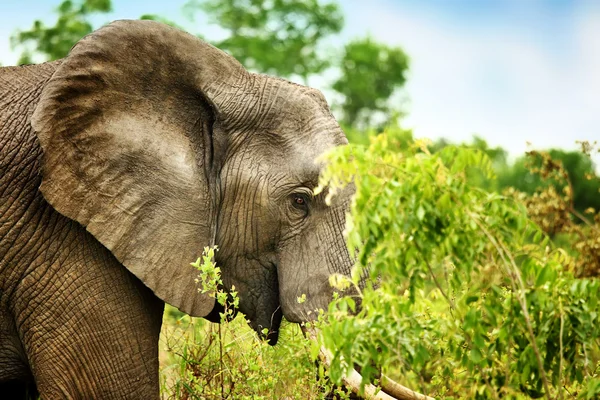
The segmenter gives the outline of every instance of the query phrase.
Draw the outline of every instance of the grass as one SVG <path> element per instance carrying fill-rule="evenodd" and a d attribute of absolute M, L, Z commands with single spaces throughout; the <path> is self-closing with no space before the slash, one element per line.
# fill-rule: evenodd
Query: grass
<path fill-rule="evenodd" d="M 229 323 L 214 324 L 200 318 L 192 318 L 167 305 L 160 341 L 160 374 L 162 399 L 321 399 L 330 390 L 325 378 L 316 379 L 323 374 L 310 358 L 310 343 L 304 338 L 298 325 L 284 322 L 281 329 L 279 343 L 275 346 L 271 346 L 260 340 L 241 315 Z"/>

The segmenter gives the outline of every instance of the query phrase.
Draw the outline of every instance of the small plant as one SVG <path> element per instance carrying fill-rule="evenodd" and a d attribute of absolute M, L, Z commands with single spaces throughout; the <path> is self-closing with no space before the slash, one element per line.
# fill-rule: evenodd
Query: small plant
<path fill-rule="evenodd" d="M 239 302 L 238 293 L 234 286 L 227 292 L 222 289 L 223 285 L 221 277 L 221 270 L 214 261 L 214 254 L 218 249 L 217 245 L 212 247 L 205 247 L 203 251 L 202 257 L 198 259 L 190 265 L 199 271 L 198 278 L 195 279 L 195 283 L 199 285 L 198 292 L 212 294 L 217 302 L 224 307 L 224 311 L 221 316 L 221 322 L 228 322 L 234 315 L 236 310 L 239 306 Z"/>
<path fill-rule="evenodd" d="M 331 389 L 324 377 L 323 369 L 316 366 L 310 356 L 310 345 L 296 324 L 284 323 L 281 328 L 281 343 L 274 347 L 259 339 L 255 332 L 248 327 L 242 314 L 230 320 L 239 301 L 235 288 L 228 292 L 223 291 L 219 268 L 214 261 L 214 254 L 218 249 L 206 247 L 202 256 L 192 266 L 199 271 L 197 282 L 202 293 L 212 293 L 225 310 L 221 315 L 221 324 L 214 324 L 200 318 L 191 318 L 167 306 L 161 339 L 162 345 L 161 364 L 162 396 L 166 399 L 268 399 L 280 398 L 301 399 L 319 399 Z"/>

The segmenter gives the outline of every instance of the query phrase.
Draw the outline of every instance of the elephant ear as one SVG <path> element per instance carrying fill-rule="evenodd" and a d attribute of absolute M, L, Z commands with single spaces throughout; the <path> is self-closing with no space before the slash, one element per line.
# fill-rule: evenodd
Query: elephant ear
<path fill-rule="evenodd" d="M 117 21 L 89 35 L 79 42 L 64 60 L 44 89 L 31 121 L 43 150 L 42 184 L 40 189 L 47 201 L 60 213 L 80 223 L 120 261 L 161 299 L 194 316 L 205 316 L 213 309 L 213 297 L 198 292 L 197 273 L 190 264 L 200 256 L 204 246 L 214 243 L 216 219 L 215 169 L 226 142 L 219 129 L 234 93 L 247 78 L 247 73 L 237 61 L 219 50 L 182 31 L 151 21 Z"/>

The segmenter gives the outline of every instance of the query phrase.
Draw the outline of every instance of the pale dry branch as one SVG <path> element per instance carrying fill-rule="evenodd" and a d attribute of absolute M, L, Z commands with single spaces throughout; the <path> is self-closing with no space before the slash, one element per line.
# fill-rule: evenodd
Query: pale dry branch
<path fill-rule="evenodd" d="M 383 391 L 390 395 L 399 400 L 434 400 L 434 398 L 430 397 L 414 391 L 396 382 L 384 374 L 382 377 L 382 387 Z"/>
<path fill-rule="evenodd" d="M 436 400 L 433 398 L 416 392 L 396 382 L 384 374 L 382 377 L 382 390 L 371 384 L 365 384 L 364 391 L 361 395 L 367 400 Z M 344 385 L 354 392 L 358 394 L 360 390 L 362 380 L 362 376 L 353 368 L 351 372 L 342 378 Z M 326 367 L 330 366 L 333 358 L 332 353 L 322 346 L 320 348 L 319 357 Z M 312 340 L 318 340 L 318 334 L 316 330 L 303 327 L 303 332 Z"/>

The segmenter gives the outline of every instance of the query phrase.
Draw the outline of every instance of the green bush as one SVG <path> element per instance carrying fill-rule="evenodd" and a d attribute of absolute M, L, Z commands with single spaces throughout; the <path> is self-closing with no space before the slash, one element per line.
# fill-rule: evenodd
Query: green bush
<path fill-rule="evenodd" d="M 198 398 L 280 398 L 319 399 L 352 368 L 359 367 L 365 382 L 379 383 L 383 373 L 409 387 L 437 398 L 578 398 L 593 399 L 600 395 L 598 300 L 600 285 L 597 279 L 579 279 L 581 266 L 594 254 L 577 247 L 580 239 L 591 249 L 598 240 L 599 217 L 592 215 L 588 224 L 560 231 L 554 244 L 540 226 L 559 200 L 569 203 L 569 195 L 545 203 L 539 194 L 527 195 L 512 191 L 501 194 L 483 190 L 480 179 L 493 179 L 492 163 L 483 151 L 451 145 L 430 153 L 427 141 L 413 140 L 411 133 L 396 127 L 379 134 L 368 135 L 368 141 L 337 148 L 325 157 L 328 163 L 316 193 L 327 188 L 329 197 L 351 182 L 357 187 L 346 229 L 349 248 L 358 256 L 352 279 L 332 279 L 333 286 L 356 285 L 366 273 L 371 278 L 367 287 L 359 288 L 363 307 L 356 311 L 355 300 L 345 296 L 334 301 L 319 323 L 319 341 L 333 353 L 333 363 L 327 372 L 314 364 L 320 346 L 306 341 L 297 325 L 283 324 L 280 344 L 273 348 L 260 341 L 241 317 L 219 325 L 190 318 L 167 309 L 161 342 L 163 397 L 179 399 Z M 198 282 L 202 290 L 213 291 L 223 305 L 226 296 L 218 291 L 220 275 L 208 252 L 195 266 L 203 272 Z"/>
<path fill-rule="evenodd" d="M 280 344 L 274 347 L 259 339 L 255 332 L 250 328 L 241 314 L 229 322 L 233 314 L 229 304 L 237 305 L 238 299 L 234 287 L 230 294 L 230 302 L 226 302 L 227 296 L 221 288 L 220 268 L 213 261 L 215 249 L 205 248 L 203 257 L 192 264 L 199 272 L 198 283 L 199 291 L 213 293 L 218 302 L 226 307 L 219 325 L 200 318 L 192 318 L 167 305 L 165 312 L 161 341 L 161 367 L 162 397 L 166 399 L 313 399 L 322 398 L 332 387 L 325 378 L 323 368 L 318 369 L 310 355 L 310 345 L 303 335 L 298 325 L 284 322 L 280 329 Z"/>
<path fill-rule="evenodd" d="M 555 247 L 528 215 L 526 206 L 516 197 L 487 192 L 467 179 L 471 169 L 478 168 L 489 180 L 493 176 L 490 159 L 483 152 L 462 147 L 449 146 L 431 154 L 425 141 L 406 142 L 407 132 L 394 128 L 371 138 L 368 146 L 352 145 L 336 149 L 327 156 L 329 165 L 321 178 L 321 187 L 329 187 L 329 196 L 335 195 L 336 190 L 353 181 L 356 190 L 347 229 L 349 248 L 358 255 L 351 283 L 357 285 L 362 274 L 370 274 L 370 284 L 362 290 L 362 309 L 354 315 L 354 299 L 342 298 L 332 303 L 321 327 L 321 341 L 334 355 L 330 376 L 336 382 L 356 364 L 366 381 L 376 381 L 382 371 L 412 388 L 438 398 L 553 398 L 570 397 L 595 398 L 600 392 L 598 339 L 600 334 L 598 319 L 598 280 L 576 279 L 568 267 L 573 262 L 567 252 Z"/>
<path fill-rule="evenodd" d="M 186 316 L 174 317 L 172 309 L 167 309 L 161 337 L 161 368 L 162 398 L 170 399 L 319 399 L 327 388 L 326 382 L 316 380 L 318 371 L 310 356 L 309 345 L 296 324 L 284 323 L 282 327 L 280 344 L 273 347 L 258 339 L 256 333 L 249 328 L 243 317 L 239 316 L 229 323 L 215 324 L 202 319 Z"/>

